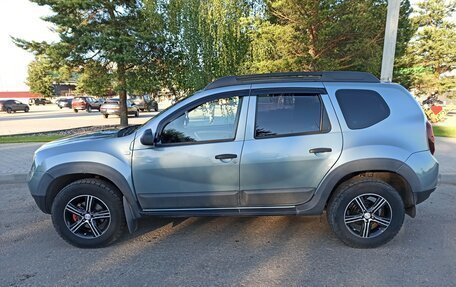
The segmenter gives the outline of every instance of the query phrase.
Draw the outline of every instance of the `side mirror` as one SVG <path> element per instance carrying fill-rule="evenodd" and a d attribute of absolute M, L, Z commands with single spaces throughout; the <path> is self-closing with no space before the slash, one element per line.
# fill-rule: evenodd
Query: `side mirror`
<path fill-rule="evenodd" d="M 154 146 L 155 144 L 155 138 L 154 134 L 151 129 L 147 129 L 143 134 L 140 139 L 140 141 L 143 145 Z"/>

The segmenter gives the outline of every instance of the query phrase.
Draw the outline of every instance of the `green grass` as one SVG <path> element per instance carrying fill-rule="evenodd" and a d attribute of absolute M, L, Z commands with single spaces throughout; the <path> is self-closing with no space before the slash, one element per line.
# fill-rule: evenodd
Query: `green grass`
<path fill-rule="evenodd" d="M 456 126 L 433 126 L 434 135 L 440 137 L 447 137 L 456 138 Z"/>
<path fill-rule="evenodd" d="M 35 135 L 31 136 L 31 135 L 24 136 L 18 135 L 14 135 L 16 136 L 0 136 L 0 144 L 5 143 L 22 143 L 43 142 L 49 142 L 63 137 L 63 135 Z"/>

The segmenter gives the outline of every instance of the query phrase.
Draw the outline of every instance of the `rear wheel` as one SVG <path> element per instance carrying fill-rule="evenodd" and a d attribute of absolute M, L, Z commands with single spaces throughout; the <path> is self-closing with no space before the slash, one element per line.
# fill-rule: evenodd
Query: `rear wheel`
<path fill-rule="evenodd" d="M 106 118 L 108 118 L 108 114 L 104 114 L 104 118 L 108 119 Z"/>
<path fill-rule="evenodd" d="M 12 108 L 9 107 L 6 109 L 7 113 L 11 114 L 12 112 Z"/>
<path fill-rule="evenodd" d="M 27 112 L 25 113 L 29 112 L 29 107 L 25 107 L 24 110 L 24 112 Z"/>
<path fill-rule="evenodd" d="M 92 112 L 92 107 L 89 105 L 87 108 L 87 112 L 90 112 L 88 113 Z"/>
<path fill-rule="evenodd" d="M 139 111 L 140 110 L 136 111 L 134 115 L 135 117 L 139 117 Z"/>
<path fill-rule="evenodd" d="M 78 109 L 74 109 L 74 112 L 77 113 L 78 113 Z"/>
<path fill-rule="evenodd" d="M 55 228 L 61 237 L 71 244 L 78 247 L 91 248 L 107 246 L 117 240 L 122 234 L 125 228 L 125 219 L 123 211 L 122 198 L 115 190 L 115 188 L 106 182 L 98 179 L 81 179 L 65 187 L 62 191 L 57 194 L 52 206 L 52 220 Z"/>
<path fill-rule="evenodd" d="M 338 188 L 328 204 L 327 212 L 328 221 L 333 231 L 339 239 L 349 246 L 357 248 L 374 248 L 389 242 L 399 231 L 403 223 L 405 211 L 402 199 L 397 191 L 390 185 L 380 180 L 372 179 L 365 179 L 361 178 L 343 184 Z"/>

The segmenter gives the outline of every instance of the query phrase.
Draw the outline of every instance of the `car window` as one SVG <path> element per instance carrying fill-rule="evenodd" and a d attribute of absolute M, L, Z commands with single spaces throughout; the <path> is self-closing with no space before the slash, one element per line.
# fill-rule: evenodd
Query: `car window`
<path fill-rule="evenodd" d="M 212 141 L 219 141 L 234 140 L 236 131 L 237 121 L 242 101 L 242 97 L 235 96 L 209 101 L 185 111 L 181 115 L 165 125 L 160 135 L 161 144 L 188 143 L 192 143 Z"/>
<path fill-rule="evenodd" d="M 269 94 L 265 95 L 258 95 L 257 99 L 255 125 L 255 138 L 262 138 L 295 135 L 310 133 L 326 132 L 330 130 L 330 126 L 328 117 L 326 111 L 322 105 L 319 95 L 311 94 Z"/>
<path fill-rule="evenodd" d="M 15 104 L 23 104 L 19 101 L 14 101 Z"/>
<path fill-rule="evenodd" d="M 390 109 L 380 94 L 371 90 L 354 90 L 346 89 L 336 91 L 336 97 L 342 112 L 347 125 L 351 129 L 361 129 L 369 127 L 387 118 L 390 114 Z"/>

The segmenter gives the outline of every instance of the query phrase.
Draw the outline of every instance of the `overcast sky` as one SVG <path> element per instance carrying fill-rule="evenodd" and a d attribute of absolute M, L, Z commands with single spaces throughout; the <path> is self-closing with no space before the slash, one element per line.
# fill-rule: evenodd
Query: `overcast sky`
<path fill-rule="evenodd" d="M 50 25 L 39 18 L 42 16 L 49 15 L 50 11 L 45 7 L 41 7 L 26 0 L 1 0 L 0 9 L 0 91 L 27 91 L 28 87 L 25 83 L 27 72 L 27 66 L 34 59 L 33 55 L 19 48 L 12 43 L 10 36 L 22 38 L 27 40 L 46 41 L 55 41 L 58 39 L 55 34 L 50 31 Z M 412 3 L 420 0 L 411 0 Z"/>

